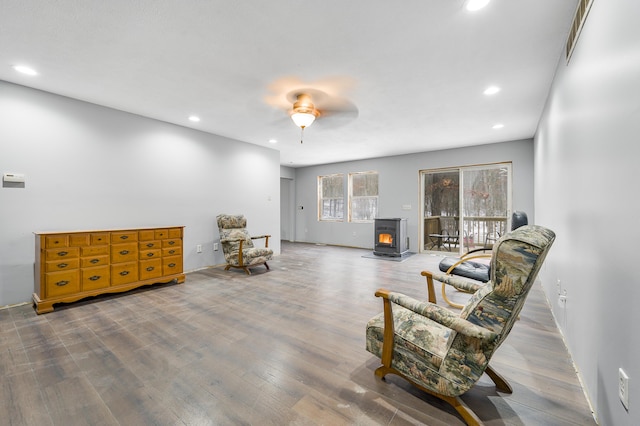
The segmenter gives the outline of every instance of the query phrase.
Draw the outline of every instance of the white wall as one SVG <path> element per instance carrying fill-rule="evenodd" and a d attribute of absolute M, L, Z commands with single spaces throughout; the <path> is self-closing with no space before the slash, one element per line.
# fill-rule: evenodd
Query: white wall
<path fill-rule="evenodd" d="M 0 186 L 0 306 L 29 301 L 33 292 L 34 272 L 34 231 L 54 231 L 185 225 L 184 266 L 186 271 L 224 263 L 222 251 L 213 252 L 213 241 L 219 239 L 215 217 L 218 213 L 242 213 L 247 216 L 249 231 L 255 234 L 269 233 L 275 237 L 269 243 L 276 253 L 280 253 L 280 177 L 279 152 L 249 144 L 0 81 L 0 172 L 24 173 L 26 177 L 24 188 Z M 203 253 L 196 253 L 196 244 L 203 245 Z"/>
<path fill-rule="evenodd" d="M 557 232 L 557 239 L 541 274 L 545 289 L 586 388 L 602 425 L 640 425 L 640 337 L 636 328 L 640 318 L 640 279 L 636 267 L 640 229 L 636 224 L 640 203 L 638 196 L 638 166 L 640 159 L 640 42 L 640 2 L 628 0 L 595 1 L 569 64 L 562 58 L 535 140 L 535 185 L 536 217 Z M 630 377 L 630 408 L 627 413 L 618 398 L 618 370 L 621 366 Z M 556 284 L 558 278 L 567 294 L 566 307 L 558 307 Z"/>
<path fill-rule="evenodd" d="M 330 164 L 296 169 L 296 204 L 304 208 L 296 210 L 295 216 L 296 226 L 295 237 L 297 241 L 332 244 L 368 248 L 373 248 L 374 231 L 372 223 L 321 222 L 317 221 L 317 176 L 344 172 L 346 177 L 350 172 L 379 171 L 379 217 L 402 217 L 408 219 L 408 235 L 410 239 L 410 251 L 418 251 L 420 218 L 420 193 L 419 171 L 427 169 L 513 161 L 513 209 L 527 211 L 531 224 L 535 220 L 533 200 L 533 140 L 528 140 L 517 141 L 479 146 L 357 161 Z M 403 210 L 403 205 L 411 205 L 411 210 Z"/>

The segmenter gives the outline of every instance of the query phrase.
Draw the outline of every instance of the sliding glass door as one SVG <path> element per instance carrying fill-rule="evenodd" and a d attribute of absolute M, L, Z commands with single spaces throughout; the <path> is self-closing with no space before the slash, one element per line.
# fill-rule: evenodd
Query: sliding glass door
<path fill-rule="evenodd" d="M 489 248 L 495 240 L 509 229 L 511 206 L 511 163 L 506 163 L 421 171 L 422 238 L 421 251 L 442 251 L 462 253 L 475 248 L 484 247 Z"/>

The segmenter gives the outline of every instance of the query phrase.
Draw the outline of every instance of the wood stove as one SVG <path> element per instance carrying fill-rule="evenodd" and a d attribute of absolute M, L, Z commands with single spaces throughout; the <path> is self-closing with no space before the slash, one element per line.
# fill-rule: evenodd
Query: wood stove
<path fill-rule="evenodd" d="M 408 251 L 407 222 L 407 218 L 378 218 L 374 220 L 374 255 L 399 257 Z"/>

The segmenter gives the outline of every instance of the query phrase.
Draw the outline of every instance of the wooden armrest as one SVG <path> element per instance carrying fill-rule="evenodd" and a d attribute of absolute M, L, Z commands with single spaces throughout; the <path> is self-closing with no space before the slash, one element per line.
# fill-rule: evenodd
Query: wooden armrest
<path fill-rule="evenodd" d="M 264 234 L 266 235 L 255 236 L 251 237 L 252 241 L 254 239 L 261 239 L 265 238 L 265 247 L 268 247 L 268 241 L 271 236 L 272 235 Z"/>

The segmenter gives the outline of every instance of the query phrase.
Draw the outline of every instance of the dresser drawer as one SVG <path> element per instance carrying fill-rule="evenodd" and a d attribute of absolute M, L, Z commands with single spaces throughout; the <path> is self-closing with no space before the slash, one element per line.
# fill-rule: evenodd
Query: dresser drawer
<path fill-rule="evenodd" d="M 181 239 L 166 239 L 162 241 L 162 244 L 163 248 L 172 247 L 177 247 L 181 246 Z"/>
<path fill-rule="evenodd" d="M 111 285 L 114 286 L 134 282 L 138 280 L 138 261 L 135 262 L 123 263 L 115 265 L 111 265 Z"/>
<path fill-rule="evenodd" d="M 138 243 L 139 250 L 159 249 L 163 246 L 160 240 L 149 240 L 147 241 L 142 241 Z"/>
<path fill-rule="evenodd" d="M 183 229 L 181 228 L 170 228 L 168 231 L 168 237 L 171 239 L 178 238 L 182 238 L 183 235 L 182 234 Z"/>
<path fill-rule="evenodd" d="M 170 275 L 182 273 L 182 269 L 183 267 L 182 263 L 183 261 L 182 256 L 173 256 L 167 257 L 162 259 L 163 265 L 163 275 Z"/>
<path fill-rule="evenodd" d="M 66 259 L 75 258 L 79 257 L 79 247 L 62 247 L 57 249 L 50 249 L 46 250 L 45 256 L 47 261 L 56 260 L 61 260 Z"/>
<path fill-rule="evenodd" d="M 117 244 L 111 245 L 111 263 L 118 263 L 132 261 L 137 260 L 138 258 L 137 242 L 133 242 L 131 243 L 121 244 Z"/>
<path fill-rule="evenodd" d="M 169 238 L 168 229 L 156 229 L 154 232 L 155 239 L 164 239 Z"/>
<path fill-rule="evenodd" d="M 116 232 L 111 232 L 111 243 L 114 244 L 129 242 L 136 242 L 138 239 L 138 231 L 120 231 Z"/>
<path fill-rule="evenodd" d="M 64 247 L 68 247 L 69 239 L 69 235 L 48 235 L 44 237 L 45 241 L 45 248 L 49 249 L 53 248 Z"/>
<path fill-rule="evenodd" d="M 82 257 L 95 256 L 104 255 L 108 255 L 110 251 L 109 250 L 109 246 L 107 245 L 98 245 L 94 246 L 82 247 L 80 249 L 80 254 Z"/>
<path fill-rule="evenodd" d="M 163 248 L 162 251 L 163 257 L 179 255 L 182 255 L 182 250 L 180 246 L 176 247 L 171 247 Z"/>
<path fill-rule="evenodd" d="M 70 234 L 69 237 L 69 246 L 88 246 L 90 243 L 90 234 L 86 234 L 82 233 L 83 234 Z"/>
<path fill-rule="evenodd" d="M 80 259 L 81 267 L 83 268 L 107 265 L 109 264 L 109 254 L 105 255 L 93 256 L 87 257 L 83 257 Z"/>
<path fill-rule="evenodd" d="M 73 293 L 77 293 L 80 289 L 79 270 L 75 269 L 70 271 L 45 273 L 45 292 L 47 298 L 55 297 Z"/>
<path fill-rule="evenodd" d="M 81 279 L 82 291 L 94 290 L 102 288 L 109 287 L 110 283 L 110 267 L 107 265 L 103 266 L 89 268 L 85 268 L 81 269 Z"/>
<path fill-rule="evenodd" d="M 140 260 L 140 268 L 139 272 L 140 280 L 145 280 L 155 278 L 162 276 L 163 271 L 162 266 L 162 259 L 158 258 L 159 259 L 145 260 Z"/>
<path fill-rule="evenodd" d="M 98 233 L 92 233 L 90 237 L 90 241 L 91 245 L 104 245 L 109 244 L 110 240 L 110 233 L 106 232 L 102 232 Z"/>
<path fill-rule="evenodd" d="M 142 260 L 147 260 L 156 258 L 160 258 L 162 256 L 162 252 L 159 248 L 157 249 L 148 250 L 140 251 L 139 254 L 139 259 Z"/>
<path fill-rule="evenodd" d="M 155 230 L 151 229 L 147 229 L 143 230 L 138 231 L 138 237 L 139 241 L 144 241 L 153 240 L 155 239 L 154 234 L 155 234 Z"/>
<path fill-rule="evenodd" d="M 80 262 L 78 258 L 68 258 L 70 259 L 65 259 L 53 261 L 47 261 L 45 264 L 45 272 L 54 272 L 65 271 L 74 269 L 78 269 Z"/>

